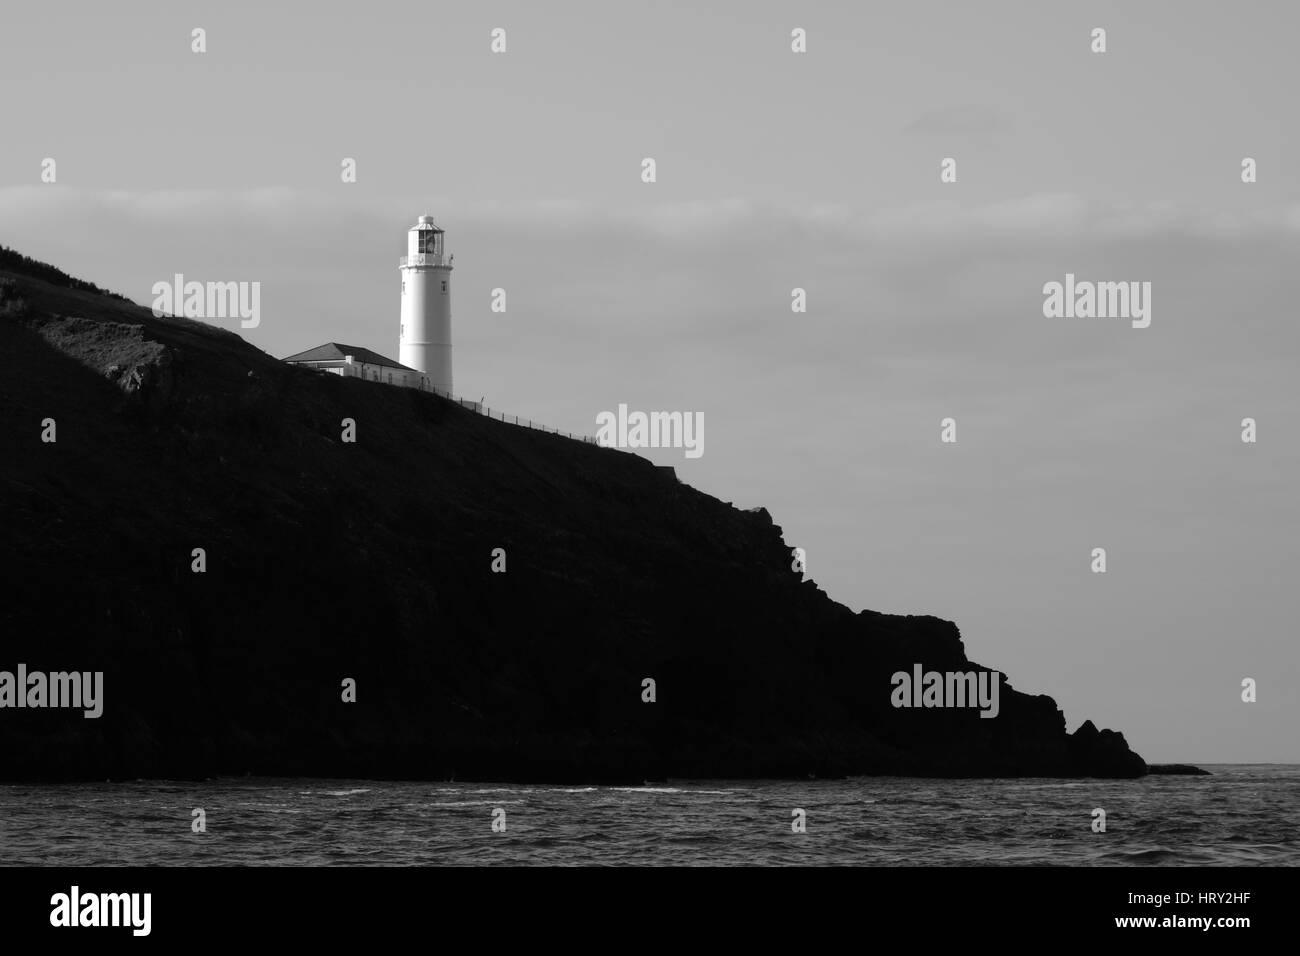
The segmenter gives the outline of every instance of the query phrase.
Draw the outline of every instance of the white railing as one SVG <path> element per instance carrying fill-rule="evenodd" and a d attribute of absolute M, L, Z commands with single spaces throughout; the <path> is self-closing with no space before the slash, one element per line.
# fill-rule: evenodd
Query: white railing
<path fill-rule="evenodd" d="M 403 268 L 409 266 L 446 266 L 450 263 L 444 261 L 445 256 L 436 254 L 417 254 L 409 256 L 403 256 L 399 258 L 399 268 Z"/>

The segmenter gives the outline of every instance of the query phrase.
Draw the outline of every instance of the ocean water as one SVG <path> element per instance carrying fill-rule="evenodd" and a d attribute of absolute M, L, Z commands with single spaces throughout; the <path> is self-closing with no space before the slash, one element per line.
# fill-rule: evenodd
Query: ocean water
<path fill-rule="evenodd" d="M 201 784 L 154 781 L 93 785 L 0 785 L 0 865 L 780 865 L 821 864 L 863 866 L 973 864 L 1162 865 L 1300 865 L 1300 767 L 1289 765 L 1207 765 L 1209 777 L 1152 776 L 1136 781 L 858 779 L 837 781 L 685 781 L 646 787 L 543 786 L 331 780 L 224 779 Z M 190 831 L 195 807 L 206 811 L 206 833 Z M 806 811 L 806 833 L 791 832 L 794 809 Z M 1093 809 L 1106 810 L 1106 833 L 1093 833 Z M 493 811 L 504 810 L 505 832 L 492 832 Z"/>

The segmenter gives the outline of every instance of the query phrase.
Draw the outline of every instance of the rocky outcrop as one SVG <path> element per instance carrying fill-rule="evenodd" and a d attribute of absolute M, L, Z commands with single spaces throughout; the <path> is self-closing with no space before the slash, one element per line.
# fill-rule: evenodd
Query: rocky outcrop
<path fill-rule="evenodd" d="M 1070 737 L 1069 751 L 1072 764 L 1088 776 L 1105 776 L 1113 774 L 1117 767 L 1126 771 L 1119 776 L 1139 776 L 1147 770 L 1144 761 L 1130 750 L 1122 733 L 1106 729 L 1098 730 L 1091 720 L 1086 720 Z"/>
<path fill-rule="evenodd" d="M 485 418 L 435 396 L 287 367 L 227 332 L 169 319 L 77 287 L 16 273 L 8 294 L 25 308 L 0 319 L 0 340 L 14 370 L 0 387 L 0 523 L 6 537 L 0 669 L 104 671 L 104 716 L 36 709 L 0 710 L 0 774 L 12 778 L 177 777 L 234 774 L 632 782 L 669 777 L 794 777 L 855 774 L 1135 776 L 1146 769 L 1119 734 L 1086 723 L 1072 735 L 1053 700 L 1017 691 L 999 674 L 1000 713 L 988 720 L 971 708 L 894 708 L 890 675 L 914 668 L 991 672 L 969 661 L 956 625 L 931 617 L 849 611 L 791 568 L 791 551 L 765 508 L 743 511 L 692 488 L 640 457 Z M 58 443 L 41 443 L 39 422 L 57 419 Z M 343 418 L 356 421 L 357 442 L 339 441 Z M 356 681 L 356 703 L 341 700 L 344 680 Z M 495 549 L 505 551 L 506 572 L 493 571 Z"/>

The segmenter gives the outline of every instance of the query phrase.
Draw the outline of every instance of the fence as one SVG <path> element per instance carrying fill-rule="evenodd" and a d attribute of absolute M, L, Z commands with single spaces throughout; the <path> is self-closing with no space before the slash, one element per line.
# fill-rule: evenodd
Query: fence
<path fill-rule="evenodd" d="M 482 403 L 462 399 L 448 392 L 433 387 L 417 389 L 432 393 L 456 403 L 462 407 L 469 409 L 492 419 L 592 444 L 599 444 L 596 438 L 590 436 L 561 431 L 515 415 L 510 415 L 485 407 Z M 314 363 L 302 363 L 302 367 L 310 368 L 318 372 L 333 372 L 339 374 L 346 374 L 345 367 L 324 368 Z M 397 383 L 392 383 L 390 378 L 389 387 L 418 387 Z M 373 381 L 384 384 L 382 379 L 375 377 Z M 408 378 L 416 373 L 409 370 Z M 364 381 L 372 379 L 360 376 Z"/>
<path fill-rule="evenodd" d="M 594 437 L 566 432 L 514 415 L 510 415 L 488 408 L 481 403 L 462 399 L 450 393 L 431 387 L 425 390 L 455 402 L 461 406 L 492 419 L 592 444 L 599 444 Z"/>

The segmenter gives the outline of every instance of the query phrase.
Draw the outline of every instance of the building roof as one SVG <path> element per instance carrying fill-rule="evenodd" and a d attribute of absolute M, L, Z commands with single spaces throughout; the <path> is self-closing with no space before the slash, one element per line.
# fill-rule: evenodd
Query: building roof
<path fill-rule="evenodd" d="M 415 372 L 416 370 L 385 357 L 367 348 L 330 342 L 285 358 L 283 361 L 294 363 L 323 362 L 343 362 L 347 355 L 353 356 L 354 361 L 374 365 Z"/>

